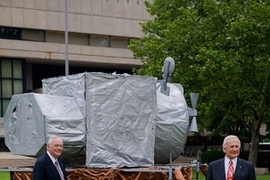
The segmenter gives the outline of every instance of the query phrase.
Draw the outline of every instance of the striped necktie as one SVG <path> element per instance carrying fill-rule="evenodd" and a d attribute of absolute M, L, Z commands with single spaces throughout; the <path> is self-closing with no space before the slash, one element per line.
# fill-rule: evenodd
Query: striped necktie
<path fill-rule="evenodd" d="M 233 180 L 234 170 L 233 162 L 231 159 L 229 162 L 229 165 L 227 173 L 227 180 Z"/>

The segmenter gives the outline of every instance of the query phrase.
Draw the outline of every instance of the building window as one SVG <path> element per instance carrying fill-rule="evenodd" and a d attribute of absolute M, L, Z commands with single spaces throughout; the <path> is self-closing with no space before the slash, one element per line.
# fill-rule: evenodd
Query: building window
<path fill-rule="evenodd" d="M 114 48 L 128 48 L 129 43 L 129 39 L 128 38 L 118 37 L 111 37 L 111 47 Z"/>
<path fill-rule="evenodd" d="M 0 58 L 0 96 L 1 94 L 0 101 L 0 117 L 3 117 L 12 97 L 13 94 L 19 94 L 23 93 L 25 88 L 24 77 L 24 68 L 25 64 L 24 60 L 12 59 Z"/>
<path fill-rule="evenodd" d="M 0 26 L 0 38 L 5 39 L 11 39 L 20 40 L 21 38 L 21 29 L 17 28 L 8 27 L 4 27 Z"/>
<path fill-rule="evenodd" d="M 21 40 L 30 41 L 43 42 L 54 43 L 65 44 L 65 33 L 62 31 L 49 31 L 30 29 L 23 29 L 19 28 L 7 27 L 0 26 L 0 39 L 10 39 Z M 128 48 L 129 42 L 129 38 L 125 37 L 120 37 L 101 35 L 94 35 L 82 33 L 75 33 L 69 32 L 69 40 L 68 38 L 69 44 L 75 45 L 90 46 L 105 47 L 120 48 L 124 48 L 124 49 Z"/>
<path fill-rule="evenodd" d="M 89 45 L 92 46 L 106 47 L 110 47 L 110 40 L 109 36 L 93 35 L 92 36 L 91 34 L 90 39 Z"/>
<path fill-rule="evenodd" d="M 45 35 L 44 31 L 40 30 L 23 29 L 22 29 L 21 32 L 21 39 L 24 40 L 32 41 L 43 42 L 45 41 Z"/>
<path fill-rule="evenodd" d="M 82 34 L 76 33 L 69 33 L 69 42 L 70 44 L 79 45 L 83 45 L 88 46 L 88 36 L 89 35 L 85 34 L 80 33 Z"/>
<path fill-rule="evenodd" d="M 64 44 L 65 42 L 65 36 L 64 32 L 50 31 L 46 31 L 45 42 L 56 43 Z"/>

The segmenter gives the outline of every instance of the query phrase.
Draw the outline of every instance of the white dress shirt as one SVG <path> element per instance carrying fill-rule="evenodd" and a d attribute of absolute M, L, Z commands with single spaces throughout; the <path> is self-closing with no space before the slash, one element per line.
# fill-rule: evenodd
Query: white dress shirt
<path fill-rule="evenodd" d="M 224 164 L 225 170 L 226 180 L 227 178 L 227 174 L 229 166 L 230 159 L 225 156 L 224 160 L 225 159 L 224 163 L 226 164 Z M 233 158 L 235 159 L 231 159 L 233 163 L 234 171 L 235 171 L 236 166 L 237 162 L 237 158 Z"/>

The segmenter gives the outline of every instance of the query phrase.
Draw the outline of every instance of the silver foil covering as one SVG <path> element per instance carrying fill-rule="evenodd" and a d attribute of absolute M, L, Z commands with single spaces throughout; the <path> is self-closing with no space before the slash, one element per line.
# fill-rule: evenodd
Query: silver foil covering
<path fill-rule="evenodd" d="M 88 131 L 87 130 L 86 157 L 86 165 L 89 167 L 129 167 L 150 166 L 154 165 L 155 117 L 156 119 L 156 78 L 141 76 L 115 75 L 100 73 L 89 73 L 86 80 L 86 100 L 87 114 L 86 118 Z"/>
<path fill-rule="evenodd" d="M 42 81 L 42 90 L 44 94 L 56 95 L 73 97 L 76 103 L 83 114 L 85 117 L 85 77 L 87 73 L 81 73 L 73 75 L 56 77 L 52 78 L 44 79 Z"/>
<path fill-rule="evenodd" d="M 179 84 L 166 83 L 170 88 L 170 95 L 168 96 L 161 93 L 159 83 L 157 86 L 157 79 L 153 77 L 99 73 L 83 73 L 60 77 L 50 78 L 42 80 L 44 95 L 29 94 L 14 96 L 6 113 L 5 118 L 5 126 L 8 131 L 5 135 L 8 146 L 14 154 L 27 155 L 36 155 L 44 145 L 49 135 L 54 134 L 61 134 L 68 146 L 65 145 L 66 152 L 73 154 L 83 147 L 86 147 L 86 166 L 99 168 L 108 167 L 112 168 L 119 167 L 134 167 L 151 166 L 154 164 L 166 164 L 170 162 L 170 153 L 173 161 L 183 152 L 187 137 L 189 122 L 188 108 L 183 93 L 183 87 Z M 69 133 L 66 134 L 61 131 L 61 124 L 71 117 L 74 117 L 75 113 L 78 120 L 69 122 Z M 63 110 L 63 101 L 57 98 L 62 98 L 63 95 L 71 101 L 70 104 L 65 104 L 66 108 L 77 109 L 76 112 Z M 57 113 L 51 113 L 54 108 Z M 27 146 L 20 146 L 25 143 Z M 43 109 L 48 109 L 43 113 Z"/>
<path fill-rule="evenodd" d="M 160 87 L 158 84 L 157 95 L 157 117 L 155 137 L 155 147 L 154 156 L 155 164 L 166 164 L 170 162 L 170 153 L 173 161 L 183 152 L 186 143 L 189 124 L 189 118 L 188 109 L 183 93 L 183 87 L 179 84 L 166 83 L 169 88 L 170 86 L 170 96 L 165 95 L 160 92 Z"/>
<path fill-rule="evenodd" d="M 45 151 L 46 143 L 50 136 L 57 135 L 63 138 L 65 147 L 63 152 L 63 156 L 72 156 L 79 153 L 85 146 L 85 134 L 86 130 L 84 117 L 72 97 L 57 96 L 51 95 L 31 93 L 27 93 L 25 94 L 21 94 L 13 95 L 10 103 L 4 117 L 5 139 L 5 143 L 9 149 L 13 154 L 31 156 L 37 156 Z"/>

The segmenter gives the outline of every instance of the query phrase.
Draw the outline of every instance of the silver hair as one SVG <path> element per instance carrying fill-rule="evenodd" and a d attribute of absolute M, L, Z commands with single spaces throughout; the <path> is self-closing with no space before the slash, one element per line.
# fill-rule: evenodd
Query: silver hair
<path fill-rule="evenodd" d="M 229 135 L 224 138 L 222 146 L 225 147 L 227 146 L 227 141 L 230 139 L 237 139 L 239 141 L 239 145 L 241 148 L 241 142 L 239 138 L 237 136 L 233 135 Z"/>
<path fill-rule="evenodd" d="M 57 139 L 61 139 L 62 141 L 62 138 L 58 136 L 54 135 L 55 136 L 51 136 L 48 140 L 47 144 L 51 144 L 53 140 Z"/>

